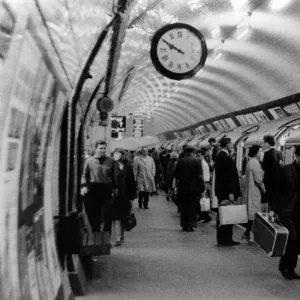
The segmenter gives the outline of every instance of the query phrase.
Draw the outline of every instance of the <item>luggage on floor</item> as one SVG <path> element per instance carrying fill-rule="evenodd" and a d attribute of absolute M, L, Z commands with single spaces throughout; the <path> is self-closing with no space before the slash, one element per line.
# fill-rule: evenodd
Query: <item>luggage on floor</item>
<path fill-rule="evenodd" d="M 269 220 L 269 214 L 265 213 L 256 213 L 253 224 L 252 230 L 254 238 L 254 242 L 263 250 L 266 252 L 269 257 L 274 257 L 281 256 L 284 254 L 288 238 L 289 233 L 287 229 L 283 225 L 276 221 Z"/>
<path fill-rule="evenodd" d="M 220 225 L 240 224 L 243 224 L 248 222 L 247 212 L 246 205 L 244 204 L 242 205 L 229 205 L 221 206 L 219 207 L 219 211 Z"/>

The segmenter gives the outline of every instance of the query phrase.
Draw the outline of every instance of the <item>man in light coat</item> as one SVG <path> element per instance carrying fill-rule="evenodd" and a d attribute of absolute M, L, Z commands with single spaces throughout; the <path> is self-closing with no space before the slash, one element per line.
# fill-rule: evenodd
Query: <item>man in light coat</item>
<path fill-rule="evenodd" d="M 248 155 L 250 159 L 249 160 L 246 167 L 245 186 L 245 201 L 247 206 L 248 220 L 248 224 L 247 228 L 242 237 L 249 241 L 250 241 L 250 233 L 252 229 L 253 221 L 256 213 L 261 211 L 261 203 L 262 195 L 265 194 L 265 189 L 264 185 L 263 180 L 264 173 L 261 166 L 261 162 L 263 157 L 263 153 L 262 149 L 260 145 L 252 145 L 249 151 Z"/>
<path fill-rule="evenodd" d="M 137 158 L 134 162 L 133 168 L 134 172 L 135 179 L 137 183 L 138 195 L 139 208 L 145 207 L 143 208 L 148 210 L 149 197 L 149 193 L 156 191 L 155 186 L 155 182 L 154 178 L 156 173 L 155 163 L 152 157 L 148 156 L 147 148 L 141 148 L 141 156 Z"/>

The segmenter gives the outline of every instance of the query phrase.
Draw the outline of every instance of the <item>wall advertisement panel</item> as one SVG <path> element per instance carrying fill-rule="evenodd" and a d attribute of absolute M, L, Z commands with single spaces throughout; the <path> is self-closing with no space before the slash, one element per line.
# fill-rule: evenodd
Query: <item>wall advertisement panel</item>
<path fill-rule="evenodd" d="M 4 142 L 6 149 L 2 155 L 5 159 L 4 176 L 5 185 L 4 196 L 5 201 L 0 213 L 0 220 L 6 220 L 5 224 L 0 224 L 0 236 L 4 238 L 1 243 L 0 256 L 6 258 L 1 267 L 1 276 L 4 286 L 2 292 L 5 299 L 23 299 L 50 300 L 55 299 L 61 284 L 60 270 L 56 253 L 53 228 L 51 196 L 45 204 L 45 196 L 46 165 L 52 126 L 57 110 L 57 102 L 63 100 L 62 94 L 56 81 L 48 66 L 50 63 L 43 55 L 31 33 L 28 29 L 24 34 L 14 80 L 11 91 L 9 112 L 5 127 L 6 136 Z"/>
<path fill-rule="evenodd" d="M 27 270 L 27 259 L 24 260 L 19 256 L 21 244 L 26 246 L 26 237 L 25 230 L 21 230 L 24 243 L 19 243 L 20 231 L 18 234 L 18 212 L 19 208 L 18 201 L 18 196 L 19 174 L 20 161 L 23 155 L 22 151 L 22 147 L 29 108 L 30 103 L 37 71 L 41 57 L 41 54 L 30 33 L 28 31 L 24 34 L 19 55 L 19 60 L 15 72 L 15 77 L 12 84 L 9 105 L 8 114 L 4 130 L 3 147 L 2 160 L 4 163 L 2 173 L 4 176 L 2 209 L 0 211 L 0 219 L 6 221 L 0 228 L 0 236 L 3 237 L 0 248 L 0 256 L 5 257 L 1 271 L 1 277 L 3 281 L 3 288 L 2 292 L 5 299 L 26 299 L 31 295 L 28 286 L 28 275 L 22 271 Z M 15 287 L 20 286 L 21 291 Z M 21 274 L 24 281 L 22 283 Z"/>

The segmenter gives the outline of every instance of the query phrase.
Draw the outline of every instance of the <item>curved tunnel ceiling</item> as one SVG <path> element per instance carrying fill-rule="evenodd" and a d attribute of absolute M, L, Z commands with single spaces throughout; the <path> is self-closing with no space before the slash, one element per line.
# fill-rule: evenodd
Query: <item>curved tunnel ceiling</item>
<path fill-rule="evenodd" d="M 132 9 L 129 22 L 132 26 L 127 28 L 114 83 L 114 87 L 110 95 L 115 103 L 114 113 L 121 114 L 138 113 L 154 117 L 156 133 L 178 129 L 221 115 L 282 98 L 300 92 L 300 37 L 299 33 L 300 23 L 300 1 L 294 0 L 136 0 Z M 77 76 L 96 38 L 113 17 L 113 3 L 118 1 L 80 0 L 76 1 L 66 0 L 55 0 L 51 5 L 45 0 L 39 0 L 40 4 L 66 69 L 65 79 L 72 88 L 76 84 Z M 150 41 L 155 31 L 166 24 L 176 22 L 187 23 L 195 27 L 204 35 L 208 48 L 208 57 L 204 68 L 189 80 L 176 81 L 163 77 L 153 67 L 150 58 Z M 92 93 L 99 80 L 105 76 L 109 54 L 111 31 L 90 70 L 92 77 L 84 86 L 85 91 Z M 237 31 L 236 27 L 249 18 L 251 29 L 250 33 L 242 40 L 236 40 Z M 223 42 L 223 56 L 218 60 L 214 60 L 214 51 Z M 120 98 L 124 80 L 131 69 L 130 81 Z M 276 3 L 283 4 L 285 1 L 287 5 L 278 10 L 272 8 Z M 103 85 L 98 93 L 103 93 Z"/>

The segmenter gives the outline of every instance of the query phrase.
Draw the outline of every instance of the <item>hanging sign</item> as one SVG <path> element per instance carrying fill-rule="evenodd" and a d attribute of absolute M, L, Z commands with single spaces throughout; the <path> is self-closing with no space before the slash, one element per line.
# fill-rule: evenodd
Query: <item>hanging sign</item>
<path fill-rule="evenodd" d="M 124 116 L 112 116 L 111 119 L 111 128 L 112 132 L 126 132 L 126 117 Z"/>
<path fill-rule="evenodd" d="M 133 118 L 133 137 L 142 137 L 143 135 L 143 129 L 144 121 L 143 117 L 140 117 L 136 116 L 134 117 Z"/>

